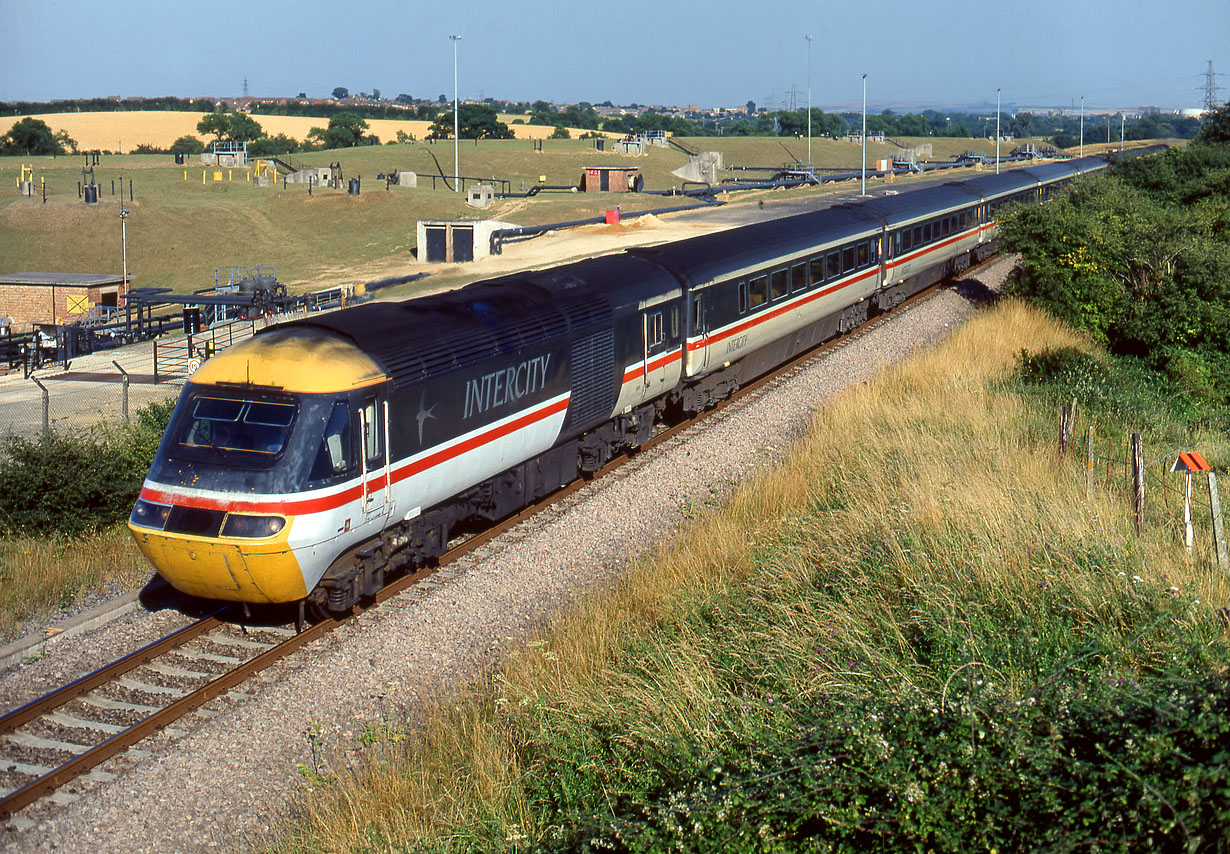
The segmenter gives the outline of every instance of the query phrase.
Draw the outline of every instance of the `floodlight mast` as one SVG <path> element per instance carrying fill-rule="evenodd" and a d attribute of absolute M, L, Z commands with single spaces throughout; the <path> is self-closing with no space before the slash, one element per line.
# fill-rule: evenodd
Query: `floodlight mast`
<path fill-rule="evenodd" d="M 458 73 L 457 54 L 458 42 L 462 39 L 462 35 L 449 35 L 454 45 L 454 161 L 454 192 L 460 192 L 459 161 L 459 112 L 458 89 Z"/>
<path fill-rule="evenodd" d="M 807 55 L 808 65 L 807 69 L 808 105 L 807 113 L 808 119 L 807 123 L 808 145 L 808 168 L 810 172 L 812 168 L 812 103 L 811 99 L 812 95 L 811 76 L 811 47 L 813 39 L 813 35 L 804 35 L 807 42 Z"/>
<path fill-rule="evenodd" d="M 1000 97 L 1001 89 L 997 87 L 997 104 L 996 127 L 996 174 L 1000 173 L 1000 104 L 1001 102 Z"/>
<path fill-rule="evenodd" d="M 863 99 L 862 112 L 862 186 L 861 194 L 866 197 L 866 147 L 867 143 L 866 136 L 866 83 L 867 73 L 862 73 L 862 95 Z"/>

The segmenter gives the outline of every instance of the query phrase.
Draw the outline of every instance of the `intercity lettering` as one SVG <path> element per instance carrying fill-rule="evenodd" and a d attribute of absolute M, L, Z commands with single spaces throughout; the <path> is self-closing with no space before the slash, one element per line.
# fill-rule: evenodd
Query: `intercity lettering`
<path fill-rule="evenodd" d="M 504 368 L 467 381 L 463 417 L 468 418 L 534 393 L 545 387 L 550 353 L 521 362 L 514 367 Z"/>

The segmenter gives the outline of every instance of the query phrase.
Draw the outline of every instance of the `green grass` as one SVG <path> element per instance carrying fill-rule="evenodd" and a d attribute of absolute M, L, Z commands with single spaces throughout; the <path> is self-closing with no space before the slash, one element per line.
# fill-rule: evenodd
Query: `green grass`
<path fill-rule="evenodd" d="M 429 153 L 434 153 L 445 173 L 453 171 L 451 143 L 389 145 L 294 155 L 305 166 L 341 162 L 345 177 L 362 177 L 362 195 L 317 188 L 310 197 L 304 184 L 261 188 L 245 181 L 245 169 L 221 170 L 228 179 L 217 183 L 199 164 L 177 167 L 169 155 L 106 155 L 94 172 L 101 189 L 101 204 L 86 207 L 76 195 L 83 157 L 0 158 L 0 272 L 33 271 L 119 273 L 123 267 L 119 211 L 122 204 L 133 211 L 127 223 L 129 266 L 138 286 L 162 286 L 182 293 L 212 285 L 215 266 L 273 264 L 281 281 L 300 291 L 417 272 L 423 269 L 412 259 L 419 219 L 500 218 L 523 226 L 598 216 L 617 202 L 628 212 L 669 206 L 682 200 L 654 196 L 551 193 L 528 200 L 504 200 L 483 211 L 468 207 L 460 195 L 421 179 L 419 188 L 385 190 L 375 175 L 396 170 L 414 170 L 424 177 L 438 171 Z M 591 140 L 545 141 L 543 152 L 533 152 L 529 140 L 463 142 L 459 150 L 463 175 L 506 178 L 515 192 L 545 176 L 548 184 L 576 185 L 585 166 L 611 163 L 637 165 L 650 189 L 667 189 L 683 182 L 670 171 L 686 163 L 687 156 L 676 149 L 652 147 L 647 156 L 634 158 L 594 150 Z M 723 151 L 726 165 L 776 165 L 806 154 L 806 141 L 759 138 L 699 138 L 681 140 L 694 149 Z M 854 168 L 860 163 L 860 146 L 842 141 L 813 140 L 813 158 L 817 164 Z M 49 199 L 20 197 L 14 192 L 21 164 L 35 167 L 35 184 L 46 178 Z M 929 140 L 940 159 L 986 142 L 966 140 Z M 113 181 L 133 184 L 134 200 L 131 204 L 110 193 Z M 458 283 L 483 276 L 481 264 L 465 271 L 449 271 L 448 278 Z M 891 155 L 894 145 L 869 146 L 868 162 Z M 764 196 L 736 195 L 736 203 Z M 817 192 L 797 189 L 786 196 Z"/>
<path fill-rule="evenodd" d="M 727 508 L 700 519 L 635 569 L 624 585 L 583 602 L 568 617 L 505 661 L 499 674 L 436 713 L 418 732 L 393 714 L 372 726 L 385 760 L 362 766 L 304 797 L 268 849 L 279 851 L 441 850 L 652 851 L 935 850 L 1219 850 L 1230 837 L 1230 713 L 1227 633 L 1214 610 L 1230 602 L 1230 581 L 1211 570 L 1206 530 L 1189 558 L 1164 513 L 1139 538 L 1132 534 L 1123 490 L 1084 489 L 1079 462 L 1054 455 L 1054 400 L 1068 389 L 1016 380 L 1019 351 L 1088 346 L 1031 310 L 1009 303 L 974 321 L 937 348 L 826 405 L 788 462 L 741 489 Z M 1217 436 L 1195 420 L 1186 439 L 1205 445 Z"/>

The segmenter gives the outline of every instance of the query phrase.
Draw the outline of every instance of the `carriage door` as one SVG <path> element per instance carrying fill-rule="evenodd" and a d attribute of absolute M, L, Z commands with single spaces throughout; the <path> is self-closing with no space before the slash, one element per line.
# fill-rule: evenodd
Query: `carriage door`
<path fill-rule="evenodd" d="M 686 369 L 689 376 L 702 373 L 707 369 L 709 358 L 709 348 L 706 341 L 709 330 L 705 309 L 704 293 L 694 293 L 691 298 L 691 321 L 690 330 L 696 349 L 689 352 L 685 349 L 685 354 L 688 359 Z"/>
<path fill-rule="evenodd" d="M 390 489 L 390 459 L 387 445 L 388 427 L 388 404 L 375 395 L 364 397 L 359 411 L 363 500 L 363 507 L 366 520 L 371 521 L 381 519 L 392 512 Z"/>
<path fill-rule="evenodd" d="M 670 321 L 671 306 L 660 305 L 645 311 L 642 315 L 642 339 L 643 351 L 642 380 L 645 391 L 642 395 L 642 400 L 659 392 L 661 386 L 666 383 L 668 370 L 668 360 L 661 358 L 667 349 L 667 328 Z"/>

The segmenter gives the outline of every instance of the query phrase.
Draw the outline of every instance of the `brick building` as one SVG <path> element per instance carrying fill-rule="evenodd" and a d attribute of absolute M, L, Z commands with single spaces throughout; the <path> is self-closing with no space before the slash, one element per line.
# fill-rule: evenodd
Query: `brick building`
<path fill-rule="evenodd" d="M 26 272 L 13 274 L 0 274 L 0 323 L 7 317 L 15 325 L 34 323 L 69 323 L 85 317 L 93 306 L 118 306 L 124 284 L 122 275 Z"/>

